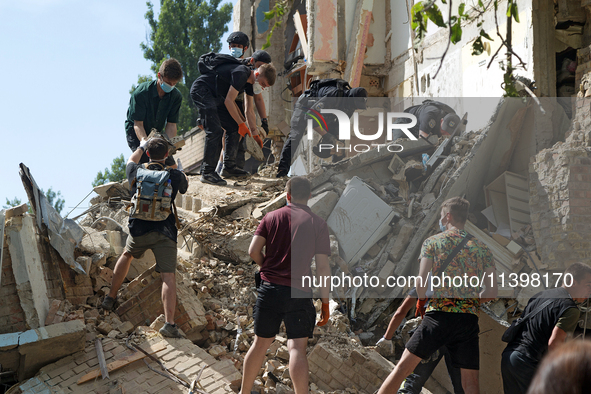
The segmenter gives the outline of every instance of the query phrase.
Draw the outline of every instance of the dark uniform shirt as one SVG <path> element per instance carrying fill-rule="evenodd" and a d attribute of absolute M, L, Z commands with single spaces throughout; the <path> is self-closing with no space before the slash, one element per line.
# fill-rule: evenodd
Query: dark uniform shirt
<path fill-rule="evenodd" d="M 248 96 L 254 96 L 253 85 L 247 82 L 252 70 L 248 67 L 244 65 L 238 65 L 228 63 L 230 64 L 222 64 L 216 68 L 216 73 L 210 73 L 201 75 L 192 86 L 192 91 L 196 88 L 198 84 L 205 84 L 208 88 L 216 97 L 217 105 L 221 105 L 225 99 L 229 90 L 230 86 L 234 87 L 239 93 L 245 92 Z"/>
<path fill-rule="evenodd" d="M 176 242 L 177 240 L 177 235 L 176 220 L 172 212 L 165 221 L 150 221 L 134 218 L 130 218 L 128 224 L 131 236 L 135 237 L 143 235 L 153 231 L 159 232 Z M 175 169 L 170 169 L 170 178 L 173 191 L 171 197 L 173 202 L 176 197 L 178 191 L 183 194 L 188 190 L 188 181 L 182 172 Z M 131 186 L 131 195 L 135 194 L 136 190 L 135 180 L 137 169 L 140 165 L 132 162 L 127 164 L 126 171 L 127 178 Z M 160 169 L 159 165 L 152 168 L 148 165 L 147 169 Z"/>
<path fill-rule="evenodd" d="M 415 115 L 417 119 L 417 124 L 408 130 L 416 137 L 419 138 L 419 131 L 422 131 L 428 134 L 438 135 L 437 136 L 441 135 L 441 120 L 453 109 L 442 103 L 439 106 L 431 104 L 423 104 L 410 107 L 404 110 L 404 112 Z M 404 118 L 400 118 L 400 122 L 395 123 L 410 123 L 410 120 Z M 447 111 L 443 109 L 443 106 L 448 107 Z"/>
<path fill-rule="evenodd" d="M 166 123 L 178 123 L 179 119 L 179 113 L 182 100 L 182 95 L 178 89 L 174 88 L 171 92 L 166 94 L 160 99 L 157 88 L 157 80 L 142 83 L 137 87 L 131 95 L 129 107 L 125 124 L 126 134 L 136 140 L 137 138 L 134 128 L 134 121 L 143 121 L 143 125 L 147 135 L 149 135 L 153 127 L 163 133 Z"/>

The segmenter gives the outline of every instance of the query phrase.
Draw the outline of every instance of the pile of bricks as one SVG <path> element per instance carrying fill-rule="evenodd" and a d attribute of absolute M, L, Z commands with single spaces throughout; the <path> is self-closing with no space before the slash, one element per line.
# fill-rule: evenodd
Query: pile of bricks
<path fill-rule="evenodd" d="M 311 374 L 311 381 L 324 391 L 344 390 L 348 388 L 354 388 L 359 391 L 371 393 L 377 390 L 394 367 L 394 365 L 379 354 L 373 350 L 357 349 L 352 350 L 347 358 L 341 357 L 336 351 L 332 350 L 330 344 L 326 343 L 319 343 L 308 356 L 309 367 Z"/>
<path fill-rule="evenodd" d="M 90 343 L 85 349 L 42 368 L 36 377 L 20 384 L 19 388 L 24 392 L 73 393 L 154 393 L 187 392 L 187 389 L 171 380 L 153 372 L 142 362 L 135 362 L 110 373 L 110 379 L 102 380 L 100 377 L 79 385 L 77 383 L 81 377 L 94 370 L 99 369 L 99 364 L 94 344 Z M 196 378 L 201 368 L 206 365 L 199 381 L 207 393 L 213 394 L 232 393 L 231 387 L 238 386 L 242 375 L 229 360 L 218 361 L 202 349 L 185 339 L 163 339 L 155 338 L 148 341 L 152 346 L 161 342 L 167 345 L 166 349 L 156 354 L 166 367 L 176 374 L 181 376 L 190 382 Z M 102 343 L 107 365 L 132 353 L 121 341 L 105 338 Z M 160 369 L 154 362 L 150 362 L 152 367 Z"/>

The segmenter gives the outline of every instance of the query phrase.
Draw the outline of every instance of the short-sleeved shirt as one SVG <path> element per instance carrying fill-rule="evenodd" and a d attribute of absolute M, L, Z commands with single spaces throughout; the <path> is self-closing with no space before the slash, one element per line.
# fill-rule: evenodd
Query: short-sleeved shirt
<path fill-rule="evenodd" d="M 230 88 L 230 86 L 234 87 L 239 93 L 245 92 L 248 96 L 253 96 L 253 85 L 247 82 L 248 79 L 251 75 L 251 68 L 244 65 L 230 64 L 222 64 L 216 68 L 216 73 L 202 74 L 196 81 L 191 90 L 199 83 L 203 83 L 209 88 L 211 92 L 216 94 L 217 105 L 221 105 L 225 99 Z"/>
<path fill-rule="evenodd" d="M 548 349 L 548 343 L 551 337 L 554 327 L 560 328 L 566 332 L 573 332 L 577 325 L 580 314 L 575 302 L 564 287 L 551 289 L 535 294 L 529 301 L 521 316 L 526 316 L 536 310 L 544 303 L 550 299 L 553 301 L 537 313 L 531 316 L 525 323 L 522 330 L 518 334 L 514 340 L 507 345 L 507 349 L 516 350 L 535 361 L 539 361 Z"/>
<path fill-rule="evenodd" d="M 166 123 L 178 123 L 181 104 L 182 102 L 182 95 L 178 89 L 174 87 L 171 92 L 167 93 L 160 99 L 157 88 L 157 80 L 140 83 L 131 95 L 125 126 L 127 135 L 137 138 L 134 129 L 134 121 L 142 121 L 147 135 L 149 135 L 153 127 L 163 133 Z"/>
<path fill-rule="evenodd" d="M 323 254 L 330 255 L 330 243 L 328 227 L 325 221 L 320 217 L 312 212 L 308 206 L 300 204 L 291 203 L 284 207 L 266 214 L 261 221 L 255 233 L 266 239 L 265 258 L 261 267 L 261 279 L 275 284 L 293 287 L 304 290 L 309 290 L 308 282 L 302 287 L 302 276 L 311 276 L 310 264 L 315 254 Z"/>
<path fill-rule="evenodd" d="M 479 287 L 465 286 L 453 286 L 446 282 L 444 286 L 437 286 L 436 278 L 432 278 L 434 295 L 426 311 L 435 311 L 479 314 Z M 485 270 L 494 266 L 492 253 L 486 245 L 477 239 L 471 238 L 445 269 L 445 276 L 464 278 L 465 273 L 468 279 L 473 276 L 482 278 Z M 435 235 L 425 240 L 422 246 L 420 257 L 433 259 L 432 275 L 441 278 L 441 267 L 449 255 L 468 233 L 464 230 L 452 229 Z"/>
<path fill-rule="evenodd" d="M 130 235 L 134 237 L 143 235 L 153 231 L 159 232 L 176 242 L 177 240 L 177 232 L 175 215 L 171 213 L 165 221 L 150 221 L 134 218 L 130 218 L 128 223 Z M 171 197 L 174 202 L 178 191 L 183 194 L 187 191 L 188 185 L 188 181 L 182 172 L 175 169 L 170 169 L 170 178 L 173 191 Z M 136 190 L 135 180 L 137 169 L 140 165 L 132 162 L 127 164 L 126 171 L 128 182 L 132 185 L 131 190 L 131 195 L 135 194 Z M 146 163 L 148 169 L 160 169 L 159 165 L 152 167 Z"/>

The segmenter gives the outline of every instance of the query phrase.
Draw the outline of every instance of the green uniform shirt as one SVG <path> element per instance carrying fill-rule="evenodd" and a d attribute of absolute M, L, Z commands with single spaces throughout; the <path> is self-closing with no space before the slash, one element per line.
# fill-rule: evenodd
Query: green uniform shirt
<path fill-rule="evenodd" d="M 178 123 L 179 117 L 179 113 L 182 100 L 182 96 L 179 90 L 175 88 L 169 93 L 165 94 L 162 98 L 159 97 L 157 87 L 157 80 L 141 83 L 134 91 L 131 95 L 125 126 L 127 136 L 137 139 L 134 129 L 134 121 L 142 121 L 147 135 L 149 135 L 153 127 L 159 131 L 163 133 L 166 123 Z"/>

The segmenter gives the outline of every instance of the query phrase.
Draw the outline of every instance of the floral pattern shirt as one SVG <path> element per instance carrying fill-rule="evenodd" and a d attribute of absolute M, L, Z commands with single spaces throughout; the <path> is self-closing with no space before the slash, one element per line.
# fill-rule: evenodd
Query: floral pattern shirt
<path fill-rule="evenodd" d="M 444 271 L 444 279 L 438 284 L 437 278 L 432 278 L 434 294 L 428 305 L 426 312 L 435 311 L 479 314 L 479 300 L 480 286 L 485 270 L 494 266 L 492 253 L 488 247 L 476 238 L 471 238 Z M 431 275 L 442 278 L 441 267 L 449 255 L 468 233 L 464 230 L 451 229 L 430 237 L 423 242 L 420 258 L 428 258 L 433 260 Z"/>

